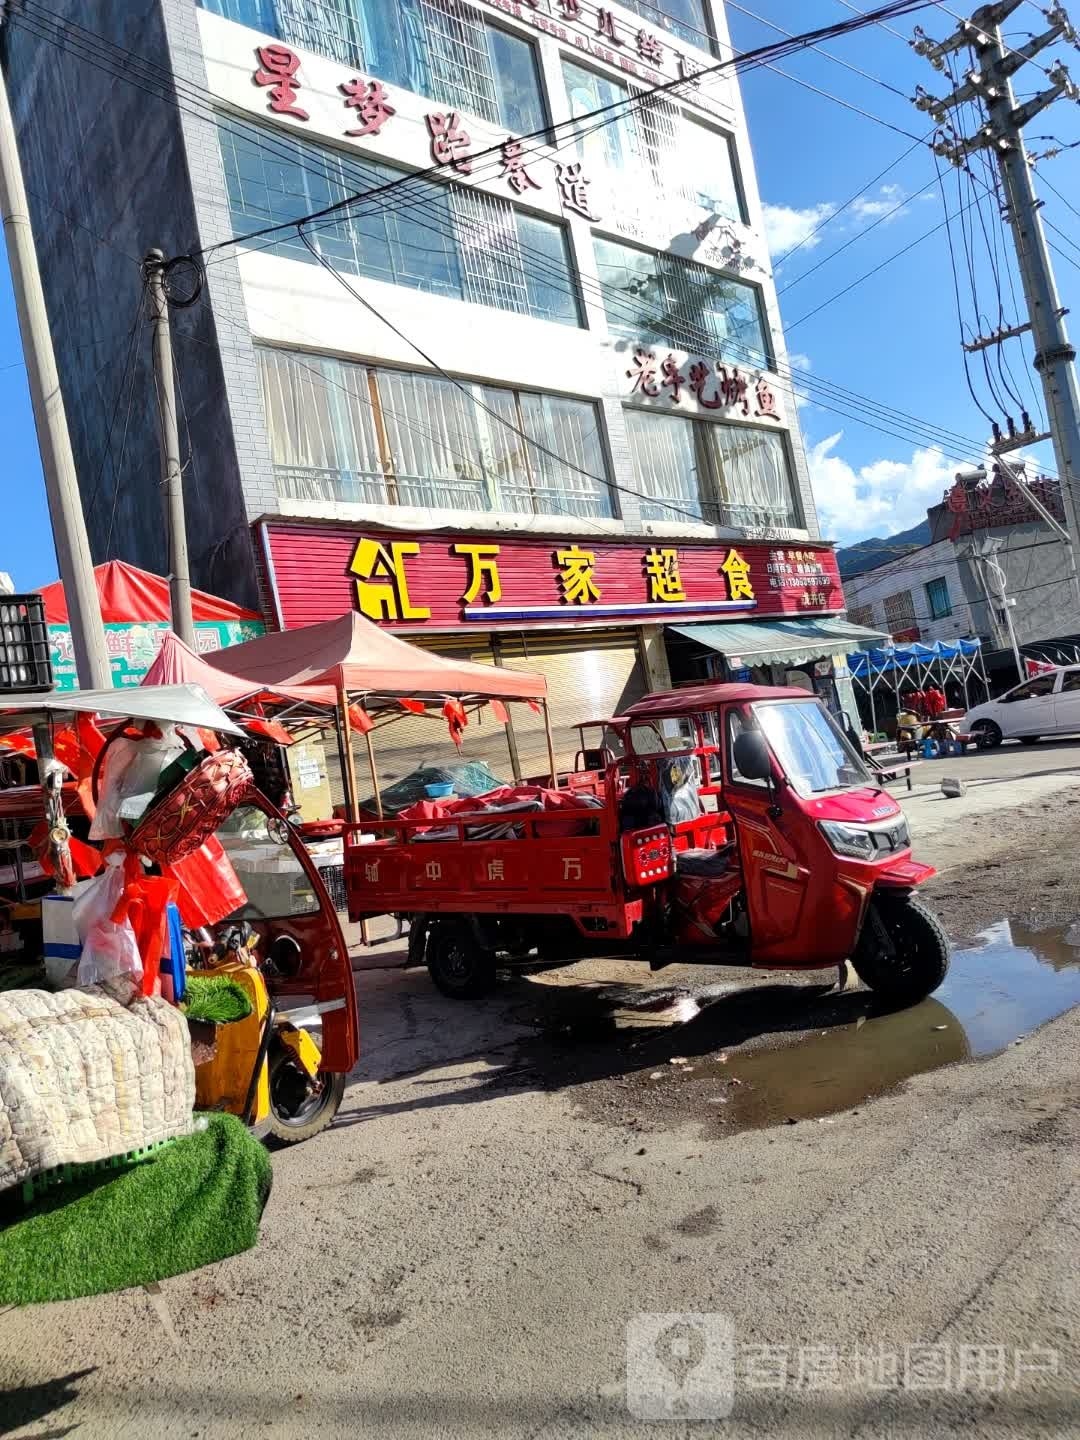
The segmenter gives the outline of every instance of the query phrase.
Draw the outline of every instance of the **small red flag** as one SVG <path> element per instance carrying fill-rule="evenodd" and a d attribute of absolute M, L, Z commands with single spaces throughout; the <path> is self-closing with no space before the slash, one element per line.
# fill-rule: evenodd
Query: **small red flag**
<path fill-rule="evenodd" d="M 499 724 L 506 725 L 508 722 L 508 713 L 504 704 L 496 699 L 490 700 L 490 707 L 493 717 Z"/>
<path fill-rule="evenodd" d="M 411 713 L 418 714 L 424 713 L 425 707 L 424 703 L 418 700 L 409 698 L 399 698 L 398 702 L 403 708 Z"/>
<path fill-rule="evenodd" d="M 359 704 L 350 704 L 348 710 L 349 722 L 353 729 L 363 734 L 369 733 L 374 727 L 374 723 L 368 713 Z"/>

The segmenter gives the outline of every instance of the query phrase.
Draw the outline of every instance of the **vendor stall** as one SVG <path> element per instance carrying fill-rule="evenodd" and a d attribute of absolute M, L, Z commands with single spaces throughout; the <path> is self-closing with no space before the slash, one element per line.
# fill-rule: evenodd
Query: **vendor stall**
<path fill-rule="evenodd" d="M 876 733 L 887 719 L 894 719 L 904 708 L 904 696 L 936 687 L 945 694 L 947 704 L 963 705 L 964 711 L 990 695 L 980 641 L 975 638 L 924 645 L 891 646 L 856 652 L 847 656 L 851 677 L 864 722 Z"/>
<path fill-rule="evenodd" d="M 488 702 L 498 722 L 506 725 L 509 750 L 514 755 L 512 722 L 506 702 L 522 702 L 544 716 L 549 764 L 554 784 L 556 766 L 547 706 L 547 683 L 542 675 L 446 658 L 406 642 L 353 612 L 329 622 L 266 636 L 207 656 L 209 665 L 268 688 L 288 686 L 332 686 L 336 695 L 342 767 L 351 818 L 358 818 L 358 798 L 351 740 L 353 729 L 363 733 L 378 815 L 383 809 L 372 735 L 376 731 L 417 713 L 442 720 L 459 746 L 471 712 Z"/>

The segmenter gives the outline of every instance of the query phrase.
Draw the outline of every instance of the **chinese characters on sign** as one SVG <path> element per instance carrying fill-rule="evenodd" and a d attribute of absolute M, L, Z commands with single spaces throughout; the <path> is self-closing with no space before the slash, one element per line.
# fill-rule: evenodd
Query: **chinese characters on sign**
<path fill-rule="evenodd" d="M 685 375 L 674 354 L 669 353 L 658 367 L 655 352 L 640 346 L 634 352 L 630 368 L 624 373 L 631 382 L 630 393 L 656 399 L 665 391 L 671 404 L 679 404 L 685 388 L 701 409 L 733 411 L 744 417 L 780 419 L 775 393 L 766 377 L 760 374 L 755 378 L 740 371 L 738 366 L 695 360 L 689 363 Z"/>
<path fill-rule="evenodd" d="M 828 607 L 831 579 L 823 563 L 820 552 L 801 550 L 773 550 L 766 568 L 771 589 L 797 592 L 800 608 L 823 608 Z"/>
<path fill-rule="evenodd" d="M 345 106 L 356 110 L 358 119 L 361 123 L 359 127 L 346 130 L 345 134 L 352 137 L 360 137 L 368 135 L 378 135 L 388 120 L 396 114 L 396 109 L 389 104 L 385 90 L 381 82 L 375 80 L 369 81 L 355 78 L 339 86 L 346 98 Z"/>
<path fill-rule="evenodd" d="M 564 550 L 557 551 L 555 557 L 559 570 L 559 580 L 564 600 L 569 604 L 586 604 L 600 599 L 601 592 L 594 579 L 595 553 L 574 545 Z"/>
<path fill-rule="evenodd" d="M 584 176 L 581 162 L 555 162 L 555 171 L 560 197 L 564 210 L 570 211 L 590 221 L 597 221 L 600 217 L 591 213 L 587 191 L 590 181 Z"/>
<path fill-rule="evenodd" d="M 268 107 L 271 112 L 290 115 L 306 122 L 310 115 L 296 103 L 300 82 L 295 78 L 300 64 L 299 57 L 287 47 L 279 44 L 270 44 L 257 48 L 256 55 L 260 65 L 253 75 L 254 84 L 261 87 L 270 87 Z"/>
<path fill-rule="evenodd" d="M 472 162 L 469 153 L 472 142 L 470 137 L 462 126 L 459 114 L 455 111 L 445 112 L 431 112 L 424 117 L 431 139 L 430 149 L 433 162 L 437 165 L 448 166 L 465 175 L 471 174 Z"/>
<path fill-rule="evenodd" d="M 350 567 L 356 578 L 357 600 L 361 613 L 376 621 L 417 620 L 430 618 L 430 609 L 412 604 L 406 574 L 406 559 L 419 554 L 420 546 L 417 542 L 396 541 L 385 544 L 362 536 L 357 545 Z"/>
<path fill-rule="evenodd" d="M 682 603 L 687 599 L 680 575 L 678 550 L 671 548 L 659 549 L 652 547 L 644 556 L 644 569 L 648 582 L 650 601 L 665 603 Z"/>
<path fill-rule="evenodd" d="M 521 140 L 508 137 L 501 147 L 503 171 L 502 176 L 516 193 L 521 194 L 528 188 L 541 189 L 540 184 L 532 176 L 526 167 L 526 157 L 523 151 Z"/>

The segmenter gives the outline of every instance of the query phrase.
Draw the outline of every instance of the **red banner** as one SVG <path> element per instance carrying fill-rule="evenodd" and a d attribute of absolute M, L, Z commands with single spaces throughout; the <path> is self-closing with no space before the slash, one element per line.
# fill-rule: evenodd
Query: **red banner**
<path fill-rule="evenodd" d="M 604 540 L 443 533 L 432 535 L 272 522 L 264 526 L 271 583 L 286 629 L 328 620 L 352 609 L 395 629 L 441 631 L 470 625 L 483 629 L 634 623 L 837 613 L 843 608 L 843 595 L 833 549 L 813 542 L 697 544 L 660 539 Z"/>

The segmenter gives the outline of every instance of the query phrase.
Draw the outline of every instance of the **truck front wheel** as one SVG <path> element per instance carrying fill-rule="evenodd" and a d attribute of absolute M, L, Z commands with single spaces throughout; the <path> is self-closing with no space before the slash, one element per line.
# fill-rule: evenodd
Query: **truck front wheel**
<path fill-rule="evenodd" d="M 916 1004 L 937 989 L 946 977 L 949 961 L 949 943 L 944 931 L 935 916 L 913 895 L 889 897 L 878 894 L 872 900 L 855 953 L 851 957 L 852 964 L 860 979 L 889 1003 L 901 1006 Z"/>
<path fill-rule="evenodd" d="M 446 997 L 458 999 L 474 999 L 486 994 L 495 986 L 496 968 L 494 956 L 480 947 L 466 925 L 439 924 L 430 928 L 426 949 L 428 970 L 434 984 Z"/>

